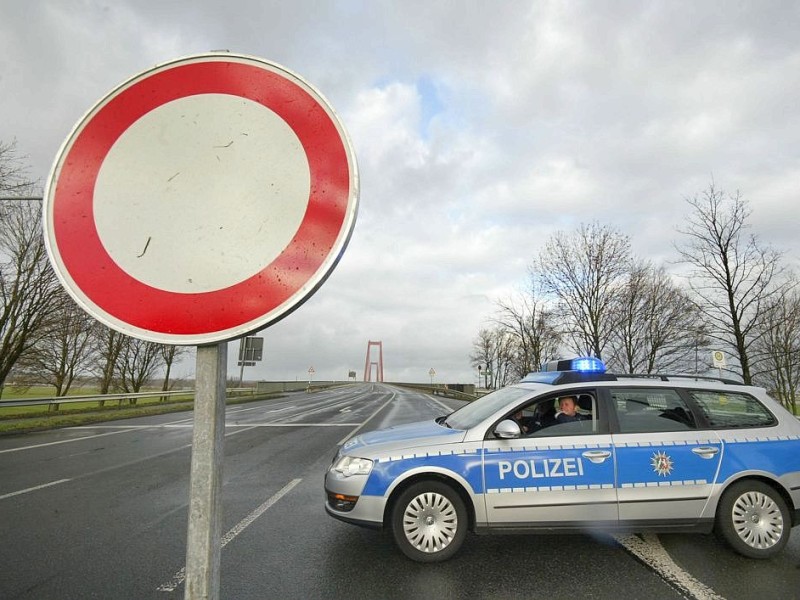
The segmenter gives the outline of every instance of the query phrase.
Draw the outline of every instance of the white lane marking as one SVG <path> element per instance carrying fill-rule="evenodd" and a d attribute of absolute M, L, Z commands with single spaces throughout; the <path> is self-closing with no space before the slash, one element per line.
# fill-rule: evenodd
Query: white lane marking
<path fill-rule="evenodd" d="M 226 428 L 270 427 L 330 427 L 353 426 L 359 425 L 359 423 L 226 423 Z M 188 423 L 184 425 L 166 425 L 154 427 L 152 426 L 123 426 L 127 429 L 133 430 L 136 429 L 190 429 L 194 426 Z M 118 429 L 114 426 L 96 426 L 97 429 L 110 428 Z"/>
<path fill-rule="evenodd" d="M 307 427 L 351 427 L 361 425 L 358 423 L 247 423 L 245 424 L 228 424 L 227 427 Z"/>
<path fill-rule="evenodd" d="M 299 478 L 290 482 L 270 498 L 259 506 L 224 535 L 221 539 L 220 550 L 224 547 L 244 530 L 266 511 L 303 480 Z M 173 591 L 184 582 L 186 575 L 185 565 L 181 570 L 177 572 L 169 582 L 158 587 L 157 591 L 169 592 Z"/>
<path fill-rule="evenodd" d="M 294 409 L 297 406 L 291 406 L 283 408 L 267 411 L 266 412 L 268 413 L 285 412 L 285 411 Z"/>
<path fill-rule="evenodd" d="M 430 400 L 437 404 L 444 409 L 448 411 L 448 414 L 454 410 L 450 407 L 449 407 L 439 400 L 435 398 L 431 397 L 430 396 Z"/>
<path fill-rule="evenodd" d="M 246 412 L 256 410 L 262 410 L 265 408 L 262 406 L 255 406 L 257 407 L 244 408 L 236 410 L 227 410 L 225 414 L 237 414 L 242 412 Z M 291 407 L 280 409 L 265 411 L 266 413 L 279 412 L 295 408 L 295 406 L 291 406 Z"/>
<path fill-rule="evenodd" d="M 310 406 L 305 407 L 302 412 L 295 415 L 290 415 L 278 417 L 282 419 L 293 419 L 306 417 L 318 413 L 327 412 L 338 407 L 334 405 L 328 400 L 324 400 L 317 405 L 317 409 Z M 347 402 L 349 405 L 352 401 L 352 398 L 348 398 L 340 402 Z M 339 402 L 338 400 L 333 402 Z"/>
<path fill-rule="evenodd" d="M 104 430 L 102 429 L 125 430 L 159 429 L 162 428 L 173 428 L 177 429 L 184 428 L 189 428 L 193 426 L 190 424 L 172 424 L 168 425 L 163 425 L 91 425 L 81 426 L 81 429 L 85 429 L 89 430 L 93 429 Z"/>
<path fill-rule="evenodd" d="M 289 492 L 303 480 L 300 478 L 296 478 L 291 481 L 269 499 L 263 503 L 242 520 L 222 537 L 221 544 L 223 548 L 231 541 L 242 532 L 267 510 Z"/>
<path fill-rule="evenodd" d="M 166 424 L 175 424 L 182 423 L 191 422 L 195 421 L 193 416 L 191 417 L 165 423 Z"/>
<path fill-rule="evenodd" d="M 119 469 L 128 467 L 165 456 L 191 448 L 192 444 L 188 443 L 154 455 L 150 455 L 131 460 L 123 463 L 119 463 L 102 469 L 85 473 L 75 477 L 76 480 L 96 476 Z M 227 438 L 253 429 L 252 427 L 244 428 L 225 434 L 224 437 Z"/>
<path fill-rule="evenodd" d="M 127 432 L 133 431 L 139 429 L 149 429 L 168 428 L 187 421 L 192 421 L 193 417 L 189 419 L 181 419 L 160 424 L 150 425 L 130 425 L 108 426 L 79 426 L 66 428 L 70 430 L 95 429 L 111 428 L 116 430 L 110 432 L 57 441 L 14 448 L 0 450 L 0 454 L 44 447 L 69 443 Z"/>
<path fill-rule="evenodd" d="M 53 485 L 86 478 L 98 475 L 118 469 L 123 468 L 165 456 L 191 447 L 191 444 L 185 444 L 178 447 L 153 455 L 146 456 L 123 463 L 114 465 L 106 468 L 82 474 L 71 479 L 64 479 L 23 490 L 0 496 L 0 500 L 24 493 L 36 491 Z M 243 427 L 240 430 L 224 434 L 226 438 L 243 433 L 255 427 Z"/>
<path fill-rule="evenodd" d="M 19 495 L 35 491 L 56 485 L 67 482 L 71 481 L 71 479 L 63 479 L 43 484 L 33 487 L 21 490 L 3 495 L 0 495 L 0 500 L 2 500 Z"/>
<path fill-rule="evenodd" d="M 161 426 L 178 424 L 193 421 L 193 416 L 188 418 L 184 418 L 151 425 L 140 426 L 126 425 L 124 426 L 141 427 L 151 427 L 156 428 Z M 68 428 L 78 430 L 86 428 L 93 427 L 90 425 L 85 426 L 76 426 Z"/>
<path fill-rule="evenodd" d="M 395 399 L 396 393 L 392 391 L 392 394 L 386 402 L 364 421 L 359 425 L 344 438 L 339 441 L 337 445 L 341 446 L 349 439 L 354 436 L 373 418 L 381 411 L 392 401 Z"/>
<path fill-rule="evenodd" d="M 224 436 L 225 438 L 245 432 L 255 428 L 254 426 L 240 425 L 241 429 L 229 433 L 225 433 Z"/>
<path fill-rule="evenodd" d="M 342 413 L 349 412 L 352 410 L 351 407 L 347 406 L 338 411 Z"/>
<path fill-rule="evenodd" d="M 724 600 L 724 598 L 682 569 L 676 564 L 655 535 L 646 534 L 640 537 L 635 535 L 621 536 L 614 536 L 618 543 L 631 553 L 653 569 L 660 576 L 666 581 L 695 600 Z"/>
<path fill-rule="evenodd" d="M 14 448 L 0 450 L 0 454 L 28 450 L 50 446 L 80 441 L 95 438 L 129 432 L 129 428 L 124 430 L 120 430 L 104 433 L 57 441 Z"/>

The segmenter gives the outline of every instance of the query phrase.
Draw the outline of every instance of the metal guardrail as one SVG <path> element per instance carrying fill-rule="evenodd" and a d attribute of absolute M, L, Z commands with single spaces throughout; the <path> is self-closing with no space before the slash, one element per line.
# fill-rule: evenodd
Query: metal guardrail
<path fill-rule="evenodd" d="M 47 397 L 27 399 L 0 400 L 0 408 L 7 407 L 48 406 L 53 410 L 58 410 L 61 404 L 89 402 L 99 402 L 103 404 L 108 401 L 117 401 L 120 407 L 124 401 L 130 402 L 141 398 L 191 396 L 192 401 L 195 391 L 191 388 L 186 390 L 156 391 L 133 393 L 115 393 L 99 395 L 89 395 L 54 397 Z M 255 388 L 229 388 L 225 391 L 228 397 L 246 395 L 255 395 Z"/>
<path fill-rule="evenodd" d="M 456 390 L 443 385 L 410 384 L 404 383 L 393 383 L 390 384 L 392 385 L 409 388 L 427 393 L 431 395 L 438 395 L 460 400 L 472 401 L 476 399 L 476 395 L 470 394 Z"/>

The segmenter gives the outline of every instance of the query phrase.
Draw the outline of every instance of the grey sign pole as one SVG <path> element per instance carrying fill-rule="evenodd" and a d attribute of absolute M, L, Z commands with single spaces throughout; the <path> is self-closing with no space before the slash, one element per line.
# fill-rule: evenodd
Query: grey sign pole
<path fill-rule="evenodd" d="M 227 343 L 197 346 L 193 437 L 192 441 L 190 495 L 187 539 L 185 600 L 215 600 L 219 599 L 220 577 L 222 468 L 224 452 L 225 398 L 227 355 Z"/>

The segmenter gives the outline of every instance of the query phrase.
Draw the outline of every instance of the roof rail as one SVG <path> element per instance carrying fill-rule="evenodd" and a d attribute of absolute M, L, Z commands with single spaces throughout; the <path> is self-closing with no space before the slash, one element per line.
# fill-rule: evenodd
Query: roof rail
<path fill-rule="evenodd" d="M 614 373 L 613 375 L 618 378 L 640 378 L 659 379 L 662 381 L 669 381 L 672 379 L 689 379 L 699 381 L 707 381 L 720 382 L 729 385 L 745 385 L 745 383 L 726 378 L 710 376 L 704 376 L 692 374 L 647 373 L 636 373 L 632 374 L 624 373 Z"/>

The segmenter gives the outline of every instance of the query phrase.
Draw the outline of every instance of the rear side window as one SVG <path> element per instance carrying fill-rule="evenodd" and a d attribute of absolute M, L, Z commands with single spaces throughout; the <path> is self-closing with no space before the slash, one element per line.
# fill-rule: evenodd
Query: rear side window
<path fill-rule="evenodd" d="M 658 388 L 611 389 L 612 398 L 616 409 L 621 433 L 636 433 L 692 430 L 696 428 L 695 420 L 691 411 L 679 394 L 673 389 Z"/>
<path fill-rule="evenodd" d="M 706 418 L 711 426 L 717 428 L 743 428 L 764 427 L 774 425 L 776 421 L 775 417 L 755 398 L 746 394 L 715 391 L 689 391 L 691 395 L 704 412 Z"/>

